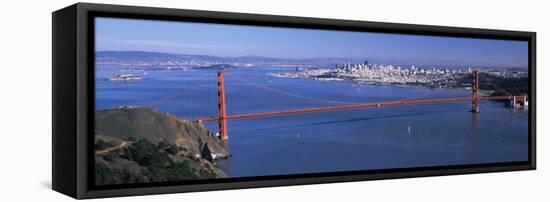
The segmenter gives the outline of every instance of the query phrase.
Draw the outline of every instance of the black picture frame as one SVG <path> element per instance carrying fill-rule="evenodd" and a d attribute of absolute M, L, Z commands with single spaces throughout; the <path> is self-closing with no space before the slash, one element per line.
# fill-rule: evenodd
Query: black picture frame
<path fill-rule="evenodd" d="M 82 3 L 78 3 L 52 13 L 52 89 L 52 113 L 52 189 L 77 199 L 137 195 L 173 193 L 216 190 L 295 185 L 401 178 L 526 170 L 536 170 L 536 32 L 528 32 L 405 24 L 296 17 L 189 10 Z M 325 173 L 223 179 L 136 185 L 118 185 L 97 187 L 93 182 L 94 170 L 93 146 L 94 102 L 94 17 L 114 17 L 127 18 L 248 25 L 337 30 L 360 31 L 422 35 L 451 36 L 473 38 L 502 39 L 529 41 L 529 89 L 530 93 L 529 120 L 529 160 L 524 162 L 428 167 Z"/>

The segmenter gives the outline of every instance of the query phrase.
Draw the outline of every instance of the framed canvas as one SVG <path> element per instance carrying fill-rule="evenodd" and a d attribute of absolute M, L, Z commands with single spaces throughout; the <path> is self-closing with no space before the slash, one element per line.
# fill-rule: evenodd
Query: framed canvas
<path fill-rule="evenodd" d="M 75 198 L 89 198 L 307 184 L 524 170 L 535 170 L 536 56 L 536 33 L 528 32 L 343 20 L 96 4 L 78 3 L 53 13 L 53 189 Z"/>

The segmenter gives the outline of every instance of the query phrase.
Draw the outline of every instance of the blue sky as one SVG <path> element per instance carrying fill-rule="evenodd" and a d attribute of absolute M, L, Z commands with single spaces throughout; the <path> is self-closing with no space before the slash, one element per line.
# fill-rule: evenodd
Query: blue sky
<path fill-rule="evenodd" d="M 96 18 L 96 51 L 110 50 L 123 51 L 145 51 L 222 56 L 257 56 L 287 58 L 357 57 L 379 57 L 390 58 L 462 61 L 474 64 L 484 64 L 520 67 L 527 67 L 528 59 L 528 43 L 521 41 L 426 36 L 359 32 L 318 30 L 217 24 L 125 19 L 109 18 Z"/>

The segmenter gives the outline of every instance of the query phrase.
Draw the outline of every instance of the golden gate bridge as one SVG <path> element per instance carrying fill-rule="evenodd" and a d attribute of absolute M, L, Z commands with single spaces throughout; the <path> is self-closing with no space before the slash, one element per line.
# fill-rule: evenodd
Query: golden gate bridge
<path fill-rule="evenodd" d="M 525 104 L 527 101 L 527 96 L 515 96 L 511 95 L 501 96 L 479 96 L 479 71 L 472 71 L 472 97 L 466 97 L 443 98 L 429 99 L 418 99 L 418 97 L 393 101 L 371 102 L 361 103 L 338 101 L 324 99 L 311 97 L 289 92 L 274 88 L 254 82 L 232 75 L 227 75 L 233 78 L 264 89 L 276 93 L 299 98 L 333 104 L 341 104 L 337 106 L 310 107 L 298 109 L 279 110 L 271 111 L 233 114 L 228 114 L 227 111 L 226 91 L 223 71 L 218 71 L 217 76 L 217 115 L 212 117 L 200 117 L 192 120 L 200 123 L 209 122 L 218 122 L 219 138 L 223 140 L 228 140 L 228 132 L 227 121 L 247 119 L 251 119 L 280 116 L 287 116 L 297 114 L 322 112 L 359 109 L 368 108 L 425 104 L 456 102 L 472 102 L 471 113 L 480 113 L 479 100 L 509 100 L 512 106 L 516 106 L 516 104 Z M 202 80 L 193 85 L 188 86 L 181 91 L 164 97 L 152 104 L 157 105 L 183 94 L 184 90 L 191 89 L 205 83 L 207 80 Z"/>

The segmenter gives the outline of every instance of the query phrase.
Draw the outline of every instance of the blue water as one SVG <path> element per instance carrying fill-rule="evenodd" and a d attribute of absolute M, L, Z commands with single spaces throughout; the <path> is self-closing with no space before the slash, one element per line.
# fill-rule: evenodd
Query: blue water
<path fill-rule="evenodd" d="M 501 102 L 484 101 L 480 103 L 481 114 L 470 114 L 471 102 L 461 102 L 360 109 L 352 110 L 302 114 L 297 115 L 233 121 L 228 122 L 229 139 L 228 144 L 232 157 L 218 162 L 219 166 L 231 177 L 256 176 L 394 168 L 522 161 L 528 160 L 528 110 L 508 108 Z M 403 87 L 360 84 L 344 81 L 318 81 L 310 79 L 269 78 L 266 73 L 289 70 L 277 68 L 257 68 L 226 71 L 225 79 L 228 114 L 235 114 L 339 105 L 332 103 L 323 103 L 309 98 L 358 103 L 398 100 L 416 97 L 423 99 L 472 96 L 467 90 L 431 89 L 416 87 Z M 128 72 L 144 76 L 146 80 L 127 82 L 110 82 L 103 80 L 109 76 L 126 72 L 100 71 L 96 73 L 96 110 L 125 105 L 144 105 L 185 118 L 214 117 L 217 112 L 216 70 L 191 70 L 184 71 Z M 243 81 L 242 79 L 283 91 L 309 97 L 302 98 L 279 94 Z M 206 123 L 212 131 L 217 131 L 217 123 Z"/>

